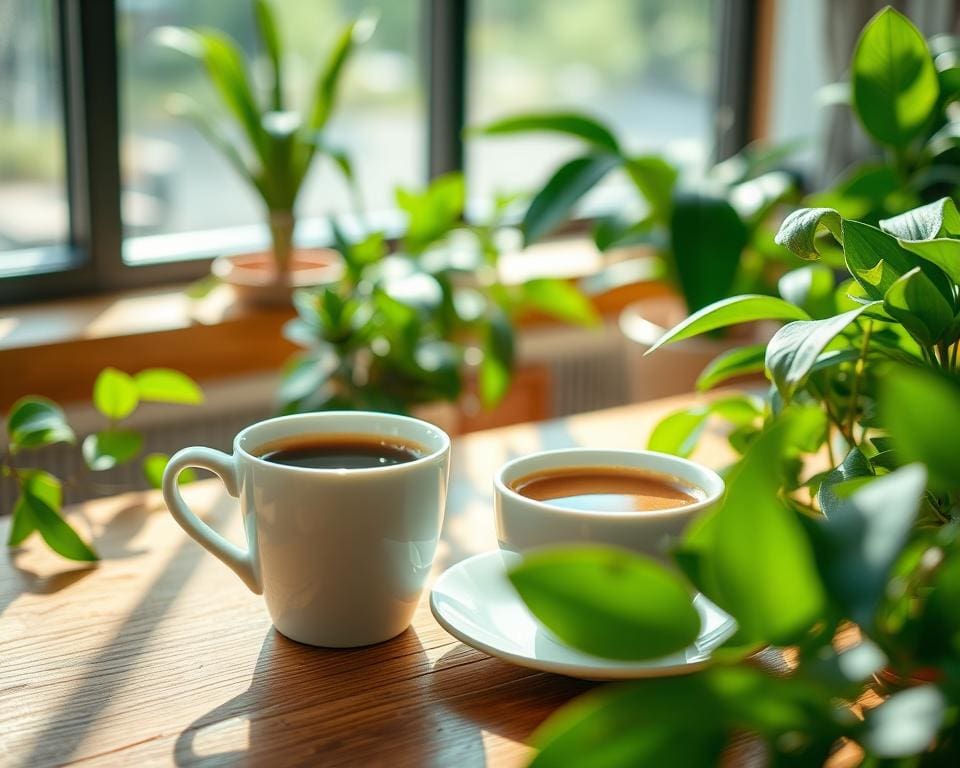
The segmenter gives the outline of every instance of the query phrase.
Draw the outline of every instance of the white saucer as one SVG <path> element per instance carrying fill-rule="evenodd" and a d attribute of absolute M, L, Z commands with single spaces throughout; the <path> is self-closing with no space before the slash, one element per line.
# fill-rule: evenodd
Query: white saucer
<path fill-rule="evenodd" d="M 736 632 L 736 621 L 699 593 L 692 600 L 701 617 L 701 632 L 695 643 L 685 650 L 662 658 L 640 662 L 627 662 L 603 659 L 581 652 L 563 644 L 536 620 L 507 579 L 503 556 L 500 551 L 492 551 L 466 559 L 448 569 L 438 578 L 431 591 L 430 604 L 433 615 L 443 628 L 463 643 L 490 655 L 524 667 L 591 680 L 616 680 L 687 674 L 704 666 L 713 651 Z"/>

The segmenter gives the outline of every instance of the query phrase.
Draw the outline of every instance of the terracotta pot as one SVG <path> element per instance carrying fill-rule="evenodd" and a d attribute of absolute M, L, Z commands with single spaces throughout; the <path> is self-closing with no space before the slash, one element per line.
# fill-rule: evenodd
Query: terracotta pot
<path fill-rule="evenodd" d="M 331 249 L 295 250 L 288 273 L 278 274 L 271 252 L 265 252 L 217 257 L 210 268 L 213 274 L 233 289 L 238 303 L 257 306 L 275 306 L 289 304 L 294 289 L 333 283 L 340 279 L 343 271 L 342 259 L 338 253 Z"/>
<path fill-rule="evenodd" d="M 707 364 L 720 354 L 734 347 L 766 342 L 776 330 L 777 324 L 753 323 L 732 328 L 721 338 L 702 336 L 689 339 L 660 348 L 652 355 L 645 357 L 644 353 L 670 328 L 685 319 L 687 312 L 683 302 L 676 294 L 646 298 L 627 306 L 620 315 L 620 329 L 628 341 L 627 347 L 630 395 L 634 402 L 638 402 L 692 392 L 698 377 Z"/>

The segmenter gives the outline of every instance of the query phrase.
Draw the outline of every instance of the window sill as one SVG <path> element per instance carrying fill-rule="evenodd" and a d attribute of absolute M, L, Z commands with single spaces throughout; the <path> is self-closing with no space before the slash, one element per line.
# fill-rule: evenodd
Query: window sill
<path fill-rule="evenodd" d="M 0 314 L 0 368 L 6 375 L 0 377 L 0 412 L 5 412 L 16 399 L 26 394 L 41 394 L 64 403 L 89 399 L 93 380 L 102 368 L 112 365 L 132 372 L 151 367 L 173 367 L 202 382 L 232 376 L 278 369 L 296 348 L 280 335 L 283 324 L 294 315 L 290 307 L 252 309 L 234 305 L 228 288 L 220 287 L 202 300 L 190 300 L 180 288 L 130 291 L 114 294 L 12 307 Z M 602 257 L 583 239 L 570 239 L 534 248 L 505 265 L 506 279 L 518 281 L 546 273 L 572 279 L 595 276 L 605 264 Z M 663 286 L 642 279 L 602 289 L 592 296 L 596 307 L 605 317 L 612 318 L 629 302 L 664 291 Z M 551 322 L 546 317 L 523 317 L 523 327 Z"/>

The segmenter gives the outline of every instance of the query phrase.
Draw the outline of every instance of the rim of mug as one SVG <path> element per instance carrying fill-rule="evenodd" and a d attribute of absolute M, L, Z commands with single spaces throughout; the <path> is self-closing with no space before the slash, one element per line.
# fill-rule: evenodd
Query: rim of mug
<path fill-rule="evenodd" d="M 273 468 L 311 474 L 322 474 L 332 476 L 342 476 L 400 471 L 436 461 L 449 451 L 451 443 L 449 435 L 441 428 L 429 422 L 413 417 L 397 414 L 373 411 L 322 411 L 273 417 L 256 422 L 245 427 L 235 436 L 233 444 L 234 452 L 240 454 L 256 463 Z M 314 420 L 318 418 L 341 417 L 357 417 L 375 417 L 412 424 L 434 431 L 441 442 L 440 447 L 411 461 L 395 464 L 374 467 L 352 468 L 315 468 L 273 463 L 253 453 L 242 446 L 242 441 L 252 430 L 268 424 Z"/>
<path fill-rule="evenodd" d="M 700 463 L 662 452 L 638 449 L 575 448 L 568 448 L 539 451 L 515 458 L 503 464 L 494 476 L 494 485 L 496 492 L 513 500 L 532 505 L 554 513 L 574 516 L 605 517 L 620 519 L 631 519 L 693 514 L 716 503 L 725 491 L 725 482 L 716 471 Z M 627 511 L 578 510 L 527 497 L 510 487 L 503 477 L 518 465 L 540 457 L 582 455 L 586 460 L 581 464 L 561 464 L 552 467 L 548 466 L 531 472 L 587 467 L 593 468 L 607 465 L 632 469 L 645 469 L 654 473 L 667 474 L 660 470 L 626 463 L 610 465 L 609 461 L 589 463 L 590 454 L 608 456 L 612 454 L 635 457 L 653 457 L 706 476 L 714 485 L 713 493 L 698 482 L 688 479 L 679 473 L 673 473 L 678 479 L 702 489 L 706 496 L 694 503 L 655 510 Z"/>

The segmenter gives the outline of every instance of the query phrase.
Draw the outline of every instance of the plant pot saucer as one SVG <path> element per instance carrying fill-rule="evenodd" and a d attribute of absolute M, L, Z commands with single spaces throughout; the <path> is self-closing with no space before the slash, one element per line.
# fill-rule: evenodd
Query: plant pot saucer
<path fill-rule="evenodd" d="M 294 290 L 298 288 L 310 287 L 334 283 L 342 277 L 343 267 L 341 256 L 332 249 L 297 250 L 293 255 L 288 272 L 282 274 L 277 271 L 271 252 L 263 252 L 217 257 L 211 265 L 212 274 L 231 287 L 239 303 L 256 306 L 276 306 L 289 304 Z"/>

